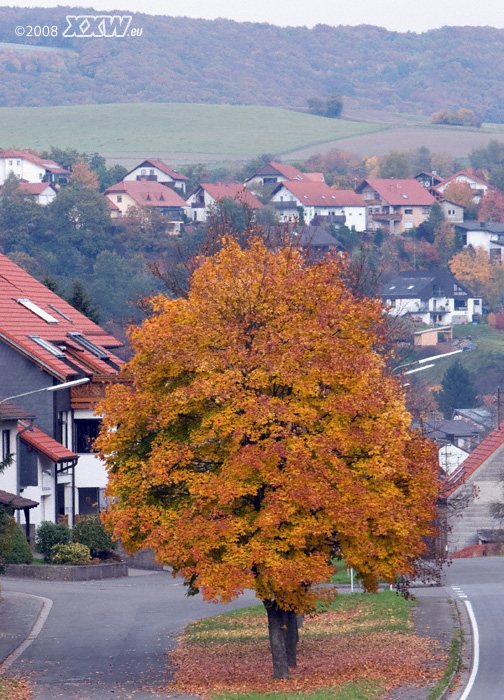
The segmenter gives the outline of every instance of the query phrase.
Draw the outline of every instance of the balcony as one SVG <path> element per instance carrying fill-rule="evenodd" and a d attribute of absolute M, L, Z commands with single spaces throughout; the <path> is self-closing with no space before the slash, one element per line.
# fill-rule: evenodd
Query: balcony
<path fill-rule="evenodd" d="M 272 202 L 276 209 L 287 210 L 294 210 L 298 208 L 299 204 L 295 201 L 274 201 Z"/>
<path fill-rule="evenodd" d="M 371 215 L 372 219 L 379 222 L 381 221 L 388 222 L 395 221 L 393 222 L 398 222 L 402 220 L 402 215 L 399 213 L 376 213 Z"/>

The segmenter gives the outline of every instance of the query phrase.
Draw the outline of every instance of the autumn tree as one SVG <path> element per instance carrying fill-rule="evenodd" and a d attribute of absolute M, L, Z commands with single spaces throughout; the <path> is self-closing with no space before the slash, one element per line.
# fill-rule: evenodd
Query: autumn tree
<path fill-rule="evenodd" d="M 450 260 L 449 265 L 451 272 L 462 284 L 467 285 L 476 296 L 481 296 L 492 310 L 496 309 L 501 305 L 504 294 L 504 269 L 502 265 L 492 264 L 485 249 L 480 247 L 475 249 L 471 246 L 463 249 Z"/>
<path fill-rule="evenodd" d="M 459 182 L 453 181 L 444 190 L 443 195 L 447 200 L 465 208 L 471 207 L 475 204 L 474 196 L 474 192 L 468 182 Z"/>
<path fill-rule="evenodd" d="M 89 187 L 95 190 L 98 190 L 100 186 L 99 178 L 96 172 L 94 172 L 84 160 L 80 159 L 75 162 L 72 167 L 72 184 L 75 186 Z"/>
<path fill-rule="evenodd" d="M 114 386 L 102 404 L 103 428 L 98 444 L 109 471 L 107 524 L 129 551 L 152 546 L 159 560 L 183 576 L 191 594 L 200 590 L 206 600 L 228 602 L 248 588 L 254 589 L 267 610 L 274 678 L 287 678 L 296 661 L 297 615 L 313 611 L 318 601 L 334 597 L 335 590 L 321 585 L 334 573 L 333 558 L 340 553 L 359 573 L 366 590 L 376 590 L 378 576 L 392 583 L 399 574 L 411 573 L 430 530 L 438 486 L 436 460 L 430 443 L 411 429 L 401 386 L 388 372 L 383 354 L 385 319 L 380 301 L 352 294 L 346 282 L 347 266 L 337 255 L 310 264 L 299 250 L 289 246 L 268 248 L 259 237 L 242 247 L 235 240 L 226 240 L 214 256 L 201 259 L 192 276 L 187 298 L 155 298 L 152 315 L 130 333 L 135 354 L 122 373 L 131 382 Z"/>
<path fill-rule="evenodd" d="M 504 194 L 499 190 L 495 188 L 490 188 L 481 198 L 478 208 L 478 221 L 487 222 L 485 221 L 498 222 L 504 222 Z"/>

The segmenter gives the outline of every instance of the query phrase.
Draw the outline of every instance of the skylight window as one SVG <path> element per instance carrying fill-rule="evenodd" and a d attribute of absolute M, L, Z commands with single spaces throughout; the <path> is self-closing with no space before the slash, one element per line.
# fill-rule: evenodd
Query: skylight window
<path fill-rule="evenodd" d="M 58 314 L 68 321 L 73 324 L 73 322 L 71 318 L 61 311 L 56 307 L 52 304 L 49 304 L 49 307 L 53 310 Z"/>
<path fill-rule="evenodd" d="M 100 359 L 104 360 L 109 358 L 107 353 L 103 349 L 99 347 L 83 336 L 78 332 L 68 332 L 67 336 L 78 344 L 82 347 L 90 352 Z"/>
<path fill-rule="evenodd" d="M 412 284 L 408 286 L 408 289 L 413 289 L 414 287 L 414 285 Z"/>
<path fill-rule="evenodd" d="M 37 335 L 29 335 L 28 337 L 42 348 L 56 357 L 61 359 L 65 357 L 64 352 L 58 347 L 49 342 Z"/>
<path fill-rule="evenodd" d="M 29 299 L 17 299 L 16 301 L 35 314 L 50 324 L 58 324 L 58 319 L 51 315 Z"/>
<path fill-rule="evenodd" d="M 404 194 L 400 195 L 405 199 L 408 199 L 408 195 Z"/>

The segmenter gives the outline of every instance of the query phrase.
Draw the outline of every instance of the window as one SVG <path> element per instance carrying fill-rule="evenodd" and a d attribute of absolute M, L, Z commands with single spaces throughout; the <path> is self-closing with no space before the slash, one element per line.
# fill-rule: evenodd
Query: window
<path fill-rule="evenodd" d="M 413 213 L 413 209 L 411 208 L 407 208 L 404 210 L 405 214 L 407 214 L 412 215 Z"/>
<path fill-rule="evenodd" d="M 429 215 L 430 213 L 430 207 L 423 207 L 422 210 L 422 214 L 425 215 Z"/>
<path fill-rule="evenodd" d="M 104 493 L 104 489 L 94 487 L 78 488 L 78 498 L 79 516 L 98 514 L 100 510 L 104 510 L 106 503 Z"/>
<path fill-rule="evenodd" d="M 120 203 L 122 202 L 122 195 L 117 195 L 117 202 Z"/>
<path fill-rule="evenodd" d="M 94 441 L 98 436 L 101 424 L 100 419 L 76 419 L 74 422 L 74 431 L 75 435 L 74 446 L 75 451 L 79 454 L 93 453 L 95 451 L 93 445 Z"/>
<path fill-rule="evenodd" d="M 68 413 L 65 411 L 58 413 L 57 434 L 57 438 L 60 443 L 66 447 L 69 445 L 68 440 Z"/>
<path fill-rule="evenodd" d="M 39 336 L 35 335 L 29 335 L 28 338 L 37 344 L 45 350 L 55 356 L 61 359 L 65 357 L 64 352 L 58 347 L 47 341 Z"/>
<path fill-rule="evenodd" d="M 20 486 L 22 489 L 28 486 L 38 486 L 38 457 L 36 451 L 21 440 L 19 444 L 19 453 L 18 457 L 20 477 Z"/>
<path fill-rule="evenodd" d="M 44 320 L 48 323 L 53 324 L 57 324 L 58 320 L 29 299 L 22 298 L 15 300 L 20 304 Z"/>
<path fill-rule="evenodd" d="M 8 430 L 3 430 L 2 433 L 2 460 L 5 460 L 10 454 L 10 431 Z"/>
<path fill-rule="evenodd" d="M 13 161 L 11 160 L 9 160 L 9 165 L 12 166 L 13 165 Z"/>
<path fill-rule="evenodd" d="M 87 350 L 100 359 L 104 360 L 109 358 L 107 352 L 86 338 L 79 332 L 68 332 L 67 336 L 82 347 Z"/>

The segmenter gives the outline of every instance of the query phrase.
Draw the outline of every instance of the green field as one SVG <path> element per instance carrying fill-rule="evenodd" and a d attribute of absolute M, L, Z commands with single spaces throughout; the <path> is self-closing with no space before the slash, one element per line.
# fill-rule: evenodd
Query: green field
<path fill-rule="evenodd" d="M 167 103 L 133 103 L 119 104 L 18 108 L 0 108 L 1 147 L 6 148 L 15 146 L 21 148 L 46 149 L 53 145 L 76 148 L 80 151 L 124 153 L 147 151 L 240 156 L 247 157 L 264 153 L 280 153 L 329 141 L 377 132 L 384 129 L 385 125 L 319 117 L 300 112 L 270 107 Z"/>

